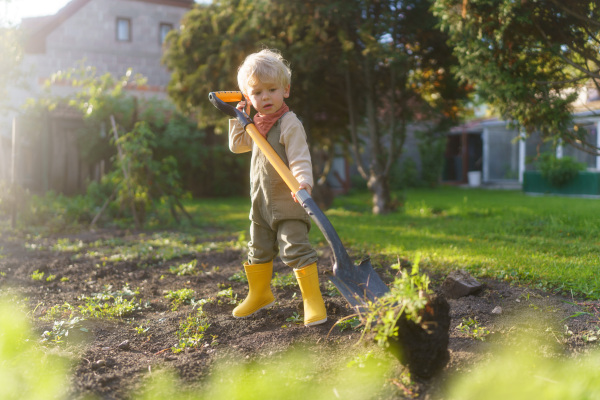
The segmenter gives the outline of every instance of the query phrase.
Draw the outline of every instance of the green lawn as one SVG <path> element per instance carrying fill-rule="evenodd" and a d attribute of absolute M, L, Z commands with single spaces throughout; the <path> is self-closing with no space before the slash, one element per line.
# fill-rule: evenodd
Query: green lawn
<path fill-rule="evenodd" d="M 437 189 L 413 189 L 405 192 L 405 206 L 403 212 L 382 216 L 375 216 L 370 213 L 371 201 L 369 193 L 338 197 L 327 214 L 346 247 L 353 255 L 366 254 L 413 260 L 420 253 L 422 266 L 442 273 L 461 267 L 475 275 L 531 283 L 544 288 L 583 295 L 595 299 L 600 298 L 600 285 L 597 277 L 600 265 L 600 200 L 562 197 L 532 197 L 516 191 L 473 189 L 444 187 Z M 207 223 L 211 222 L 226 230 L 242 231 L 248 228 L 248 200 L 243 198 L 202 200 L 189 205 L 190 209 Z M 314 224 L 310 239 L 316 244 L 327 244 Z"/>

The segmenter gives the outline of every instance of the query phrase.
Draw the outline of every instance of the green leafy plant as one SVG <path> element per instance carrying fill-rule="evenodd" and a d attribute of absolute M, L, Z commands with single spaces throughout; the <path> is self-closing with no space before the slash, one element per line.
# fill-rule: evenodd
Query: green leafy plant
<path fill-rule="evenodd" d="M 303 317 L 296 312 L 293 312 L 292 316 L 291 316 L 287 318 L 286 319 L 287 322 L 292 322 L 298 324 L 304 323 L 303 322 Z"/>
<path fill-rule="evenodd" d="M 65 319 L 71 319 L 76 311 L 76 310 L 73 306 L 66 302 L 65 303 L 52 306 L 41 318 L 41 319 L 49 321 L 52 320 Z"/>
<path fill-rule="evenodd" d="M 57 240 L 57 242 L 50 248 L 54 251 L 69 252 L 77 252 L 81 250 L 87 246 L 80 240 L 72 241 L 67 238 L 62 238 Z"/>
<path fill-rule="evenodd" d="M 297 287 L 297 281 L 293 273 L 291 273 L 280 275 L 279 273 L 275 273 L 275 275 L 272 280 L 272 286 L 276 288 Z"/>
<path fill-rule="evenodd" d="M 91 318 L 119 318 L 130 315 L 135 311 L 141 309 L 142 303 L 134 297 L 139 295 L 139 290 L 132 290 L 127 283 L 121 290 L 112 291 L 112 285 L 106 285 L 102 292 L 92 294 L 92 296 L 83 296 L 79 299 L 84 300 L 84 304 L 79 306 L 80 313 Z"/>
<path fill-rule="evenodd" d="M 190 304 L 194 300 L 195 294 L 194 290 L 188 288 L 184 288 L 175 291 L 171 290 L 164 297 L 171 300 L 172 306 L 172 310 L 177 310 L 180 305 L 186 304 Z"/>
<path fill-rule="evenodd" d="M 359 317 L 357 316 L 351 316 L 353 317 L 346 318 L 341 320 L 336 323 L 341 332 L 348 330 L 354 330 L 358 329 L 361 325 L 362 323 Z"/>
<path fill-rule="evenodd" d="M 585 164 L 578 162 L 571 157 L 566 156 L 558 159 L 554 154 L 545 153 L 540 156 L 539 163 L 539 167 L 541 175 L 545 179 L 551 184 L 558 187 L 563 186 L 575 178 L 580 171 L 585 170 Z"/>
<path fill-rule="evenodd" d="M 484 341 L 486 337 L 490 334 L 490 330 L 485 327 L 480 325 L 476 318 L 463 318 L 461 323 L 457 327 L 458 330 L 477 340 Z"/>
<path fill-rule="evenodd" d="M 420 312 L 427 304 L 428 296 L 432 293 L 429 288 L 429 276 L 419 273 L 419 263 L 420 257 L 416 258 L 411 273 L 400 269 L 400 263 L 393 265 L 392 268 L 400 270 L 390 288 L 390 292 L 373 302 L 368 304 L 367 310 L 358 315 L 365 326 L 363 336 L 367 333 L 372 336 L 379 346 L 386 348 L 389 337 L 397 337 L 398 331 L 396 324 L 399 318 L 404 317 L 418 324 L 421 322 Z"/>
<path fill-rule="evenodd" d="M 108 319 L 115 318 L 120 318 L 129 315 L 135 311 L 141 309 L 141 304 L 134 298 L 130 300 L 120 296 L 113 296 L 109 298 L 87 297 L 83 297 L 84 305 L 79 306 L 80 314 L 93 318 L 104 318 Z"/>
<path fill-rule="evenodd" d="M 238 271 L 228 278 L 229 281 L 239 282 L 243 283 L 247 283 L 248 281 L 246 274 L 245 275 L 244 271 Z"/>
<path fill-rule="evenodd" d="M 44 272 L 39 272 L 41 271 L 37 270 L 32 273 L 31 278 L 35 281 L 41 281 L 43 278 L 45 274 Z"/>
<path fill-rule="evenodd" d="M 197 348 L 203 341 L 205 332 L 210 326 L 209 320 L 200 306 L 195 312 L 187 316 L 186 320 L 181 322 L 177 331 L 176 334 L 178 338 L 178 343 L 174 346 L 171 349 L 173 353 L 178 353 L 191 348 Z"/>
<path fill-rule="evenodd" d="M 196 259 L 195 259 L 187 263 L 185 263 L 170 267 L 170 272 L 177 275 L 178 276 L 190 275 L 194 275 L 198 274 L 197 265 L 198 260 Z"/>
<path fill-rule="evenodd" d="M 150 328 L 151 327 L 145 327 L 142 325 L 138 325 L 140 326 L 134 327 L 135 332 L 139 335 L 144 336 L 146 335 Z"/>
<path fill-rule="evenodd" d="M 228 287 L 230 288 L 224 289 L 219 291 L 217 295 L 218 300 L 218 304 L 226 303 L 227 304 L 232 304 L 234 305 L 239 303 L 238 299 L 237 298 L 237 294 L 234 293 L 232 287 Z"/>
<path fill-rule="evenodd" d="M 76 328 L 83 332 L 88 332 L 87 328 L 79 326 L 82 321 L 85 321 L 85 319 L 78 317 L 74 317 L 67 320 L 54 321 L 52 330 L 48 331 L 44 331 L 42 335 L 42 343 L 47 343 L 60 344 L 64 342 L 68 336 L 70 331 Z"/>

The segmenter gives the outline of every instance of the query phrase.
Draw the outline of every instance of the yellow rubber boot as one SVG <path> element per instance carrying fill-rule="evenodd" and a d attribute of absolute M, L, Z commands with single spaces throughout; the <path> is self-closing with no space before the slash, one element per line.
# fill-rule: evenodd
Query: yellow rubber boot
<path fill-rule="evenodd" d="M 274 304 L 275 300 L 270 287 L 273 269 L 273 262 L 272 261 L 262 264 L 254 264 L 252 265 L 245 263 L 244 267 L 248 281 L 249 292 L 245 300 L 233 310 L 232 315 L 236 318 L 242 318 L 250 316 L 262 309 L 270 307 Z"/>
<path fill-rule="evenodd" d="M 321 324 L 327 322 L 327 315 L 325 305 L 320 290 L 317 265 L 314 263 L 300 269 L 293 269 L 300 287 L 303 300 L 304 312 L 304 325 L 309 326 Z"/>

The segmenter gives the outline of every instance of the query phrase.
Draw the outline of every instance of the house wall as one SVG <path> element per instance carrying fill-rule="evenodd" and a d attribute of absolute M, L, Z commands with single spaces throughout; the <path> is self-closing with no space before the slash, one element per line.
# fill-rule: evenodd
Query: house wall
<path fill-rule="evenodd" d="M 35 98 L 42 92 L 44 81 L 57 72 L 79 67 L 82 60 L 86 66 L 96 67 L 98 77 L 107 72 L 116 77 L 124 76 L 129 68 L 147 78 L 147 86 L 135 91 L 135 95 L 167 98 L 166 87 L 170 78 L 170 72 L 161 64 L 162 48 L 160 41 L 160 23 L 167 23 L 178 29 L 182 17 L 190 8 L 185 6 L 168 5 L 158 0 L 90 0 L 47 34 L 41 43 L 24 55 L 22 69 L 26 75 L 25 86 L 10 88 L 11 110 L 0 116 L 0 179 L 9 179 L 11 161 L 10 152 L 12 120 L 21 114 L 21 107 L 28 98 Z M 36 156 L 31 156 L 31 144 L 20 143 L 16 162 L 18 171 L 34 171 L 30 174 L 20 173 L 17 177 L 19 182 L 26 185 L 35 185 L 38 190 L 40 184 L 48 182 L 50 189 L 71 193 L 75 192 L 88 173 L 81 170 L 83 164 L 78 159 L 78 154 L 71 154 L 76 133 L 69 129 L 62 133 L 52 129 L 56 142 L 51 139 L 48 145 L 50 165 L 54 165 L 49 175 L 40 180 Z M 131 41 L 126 42 L 118 41 L 116 37 L 117 18 L 128 18 L 131 22 Z M 52 94 L 61 96 L 77 90 L 65 85 L 58 84 L 51 87 Z M 71 150 L 66 152 L 60 143 L 69 144 Z M 60 17 L 65 9 L 49 19 Z M 22 128 L 17 126 L 17 136 L 22 132 Z M 66 159 L 64 166 L 59 159 Z M 73 5 L 80 0 L 72 0 Z"/>
<path fill-rule="evenodd" d="M 77 66 L 79 61 L 85 58 L 85 64 L 96 67 L 99 73 L 109 72 L 116 76 L 123 76 L 129 67 L 147 77 L 149 86 L 164 88 L 168 83 L 170 75 L 160 61 L 162 54 L 162 46 L 159 40 L 159 27 L 161 23 L 170 23 L 175 28 L 179 28 L 179 22 L 187 8 L 164 5 L 132 0 L 93 0 L 86 4 L 47 36 L 46 41 L 46 52 L 42 54 L 30 54 L 25 57 L 26 63 L 33 68 L 38 81 L 50 77 L 53 73 Z M 116 41 L 116 22 L 118 17 L 131 19 L 132 40 L 128 42 Z"/>
<path fill-rule="evenodd" d="M 514 140 L 519 136 L 519 132 L 514 130 L 509 130 L 503 125 L 487 126 L 483 131 L 484 161 L 483 176 L 484 182 L 510 180 L 517 180 L 519 169 L 519 150 L 518 141 Z"/>

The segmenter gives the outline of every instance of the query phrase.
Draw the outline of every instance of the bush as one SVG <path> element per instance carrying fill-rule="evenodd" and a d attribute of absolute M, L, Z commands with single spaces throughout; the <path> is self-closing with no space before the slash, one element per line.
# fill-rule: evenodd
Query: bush
<path fill-rule="evenodd" d="M 578 174 L 579 171 L 585 170 L 586 164 L 578 162 L 571 157 L 557 158 L 554 154 L 546 153 L 540 156 L 538 167 L 539 167 L 542 177 L 548 181 L 552 185 L 559 187 L 564 185 L 575 178 Z"/>
<path fill-rule="evenodd" d="M 395 189 L 414 188 L 420 186 L 419 171 L 416 163 L 412 157 L 408 157 L 399 165 L 392 169 L 390 179 L 391 187 Z"/>

